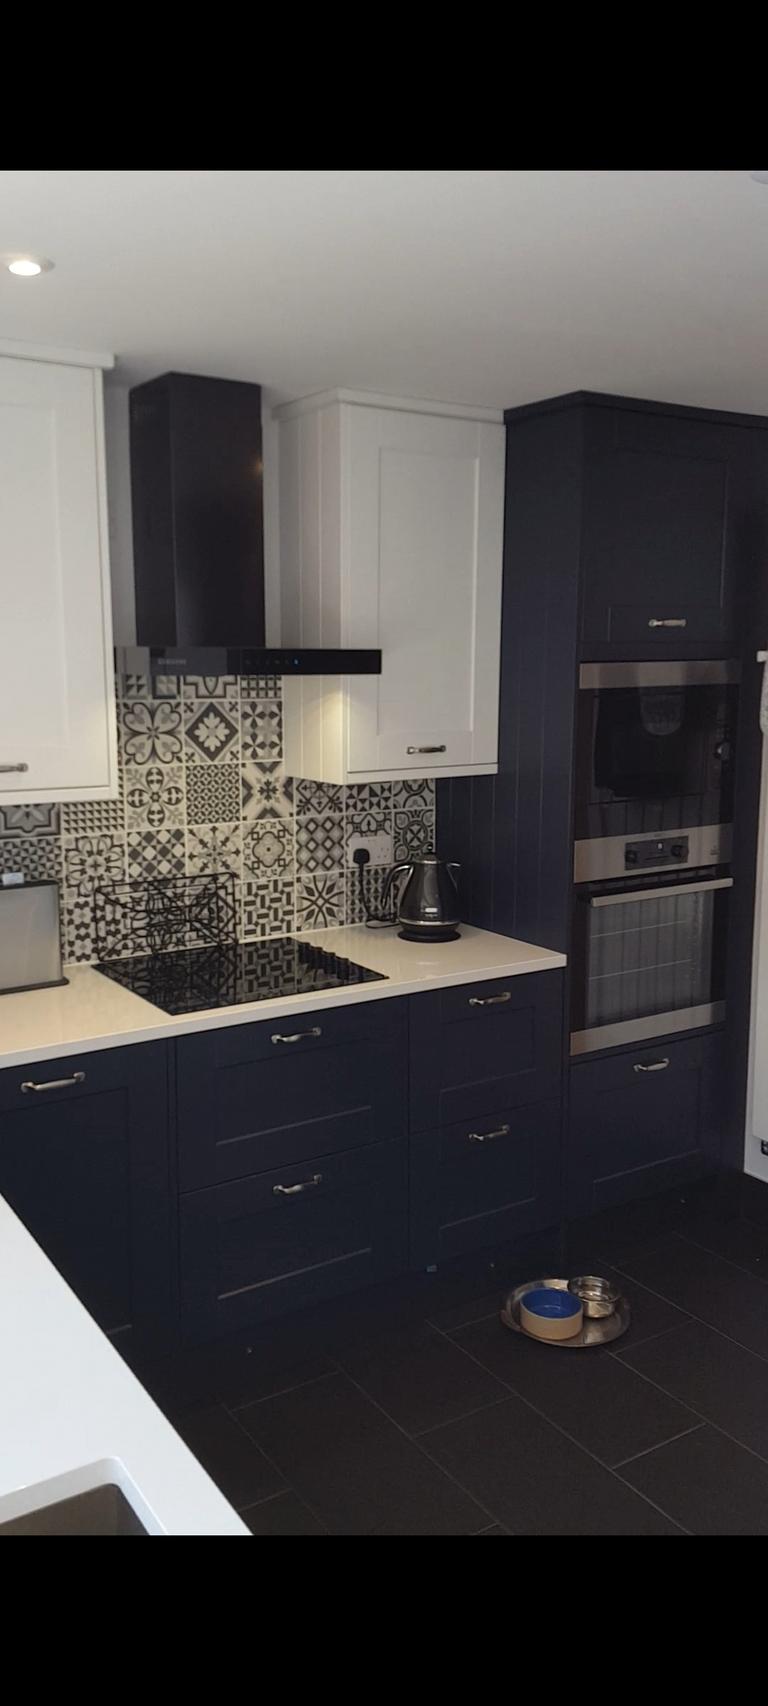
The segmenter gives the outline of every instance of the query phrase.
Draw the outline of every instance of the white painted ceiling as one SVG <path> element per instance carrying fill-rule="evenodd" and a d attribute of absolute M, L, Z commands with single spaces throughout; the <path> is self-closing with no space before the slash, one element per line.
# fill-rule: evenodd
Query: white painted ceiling
<path fill-rule="evenodd" d="M 284 397 L 338 385 L 504 407 L 581 387 L 768 414 L 768 191 L 745 171 L 144 172 L 0 172 L 0 251 L 33 251 L 55 259 L 55 271 L 27 281 L 0 270 L 0 337 L 114 350 L 124 383 L 172 368 L 261 381 Z"/>

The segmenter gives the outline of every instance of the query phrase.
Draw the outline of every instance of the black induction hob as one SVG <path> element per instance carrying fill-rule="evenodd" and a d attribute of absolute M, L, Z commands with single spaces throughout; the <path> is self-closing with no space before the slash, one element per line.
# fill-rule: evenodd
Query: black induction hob
<path fill-rule="evenodd" d="M 169 1014 L 177 1015 L 265 1000 L 387 980 L 379 973 L 289 936 L 245 944 L 227 944 L 98 962 L 96 969 Z"/>

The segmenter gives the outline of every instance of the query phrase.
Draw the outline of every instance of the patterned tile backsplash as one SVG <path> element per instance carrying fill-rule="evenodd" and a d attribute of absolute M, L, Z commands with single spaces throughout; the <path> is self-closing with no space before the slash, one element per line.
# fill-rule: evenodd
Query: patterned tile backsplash
<path fill-rule="evenodd" d="M 234 877 L 240 937 L 249 940 L 363 921 L 358 872 L 346 863 L 350 836 L 385 834 L 395 862 L 430 851 L 434 841 L 435 803 L 433 782 L 425 780 L 338 787 L 286 776 L 283 766 L 281 681 L 279 677 L 155 678 L 127 675 L 117 681 L 121 789 L 118 801 L 0 806 L 0 871 L 21 870 L 28 877 L 54 877 L 60 882 L 65 959 L 87 962 L 97 957 L 93 895 L 101 883 L 228 873 Z M 378 910 L 385 869 L 369 867 L 364 874 L 369 905 Z"/>

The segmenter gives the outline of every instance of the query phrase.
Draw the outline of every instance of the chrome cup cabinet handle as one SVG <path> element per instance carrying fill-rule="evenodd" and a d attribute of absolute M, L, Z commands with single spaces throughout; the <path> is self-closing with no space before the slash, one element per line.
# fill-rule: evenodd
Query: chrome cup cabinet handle
<path fill-rule="evenodd" d="M 502 993 L 487 997 L 472 997 L 468 998 L 468 1004 L 472 1007 L 484 1007 L 507 1003 L 512 999 L 511 991 L 503 991 Z"/>
<path fill-rule="evenodd" d="M 634 1063 L 633 1067 L 633 1071 L 637 1073 L 648 1073 L 659 1072 L 667 1069 L 670 1064 L 670 1057 L 665 1057 L 657 1061 L 646 1063 Z"/>
<path fill-rule="evenodd" d="M 657 629 L 661 628 L 670 629 L 679 629 L 687 627 L 687 618 L 652 618 L 648 620 L 648 627 L 651 629 Z"/>
<path fill-rule="evenodd" d="M 422 754 L 433 754 L 446 752 L 447 748 L 445 744 L 437 745 L 408 745 L 405 752 L 409 755 Z"/>
<path fill-rule="evenodd" d="M 16 762 L 14 763 L 0 763 L 0 773 L 4 774 L 15 773 L 26 773 L 29 769 L 28 763 L 24 762 Z"/>
<path fill-rule="evenodd" d="M 322 1036 L 322 1028 L 317 1025 L 305 1031 L 289 1034 L 272 1034 L 271 1041 L 273 1045 L 282 1044 L 295 1044 L 307 1039 L 316 1038 Z"/>

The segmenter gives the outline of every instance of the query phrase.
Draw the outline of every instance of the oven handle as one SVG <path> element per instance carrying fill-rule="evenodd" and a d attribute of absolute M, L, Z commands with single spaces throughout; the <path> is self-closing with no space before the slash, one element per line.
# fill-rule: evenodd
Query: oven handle
<path fill-rule="evenodd" d="M 694 883 L 683 883 L 676 885 L 665 885 L 658 888 L 649 888 L 637 891 L 612 893 L 589 898 L 589 906 L 596 908 L 625 904 L 630 902 L 655 900 L 687 894 L 694 894 L 733 887 L 733 878 L 725 877 Z"/>

